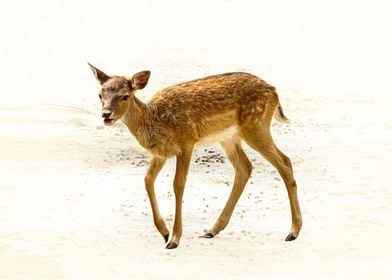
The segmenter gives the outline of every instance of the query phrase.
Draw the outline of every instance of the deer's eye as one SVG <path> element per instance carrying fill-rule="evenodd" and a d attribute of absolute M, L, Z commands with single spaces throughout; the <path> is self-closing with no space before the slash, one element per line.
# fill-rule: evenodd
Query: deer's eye
<path fill-rule="evenodd" d="M 128 95 L 124 96 L 123 95 L 122 101 L 127 101 L 129 97 Z"/>
<path fill-rule="evenodd" d="M 102 100 L 102 96 L 103 95 L 99 94 L 99 99 Z"/>

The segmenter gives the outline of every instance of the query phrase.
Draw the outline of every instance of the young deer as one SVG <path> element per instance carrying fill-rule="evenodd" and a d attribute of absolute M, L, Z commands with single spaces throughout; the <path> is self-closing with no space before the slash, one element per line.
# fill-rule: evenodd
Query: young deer
<path fill-rule="evenodd" d="M 241 145 L 241 139 L 257 151 L 278 170 L 286 186 L 290 202 L 292 221 L 291 230 L 285 241 L 291 241 L 297 238 L 302 225 L 302 219 L 297 194 L 297 190 L 290 159 L 277 148 L 270 134 L 270 124 L 273 116 L 282 121 L 287 121 L 281 108 L 275 88 L 254 75 L 238 72 L 206 77 L 168 87 L 156 93 L 148 104 L 144 104 L 135 95 L 136 90 L 145 88 L 150 76 L 150 70 L 137 73 L 130 78 L 119 76 L 110 76 L 89 64 L 96 78 L 102 86 L 99 96 L 103 105 L 102 114 L 105 125 L 113 125 L 116 121 L 121 120 L 144 148 L 150 151 L 152 156 L 150 166 L 145 177 L 145 185 L 151 205 L 155 225 L 167 244 L 166 249 L 172 249 L 178 247 L 182 233 L 182 199 L 187 175 L 193 150 L 197 145 L 214 142 L 219 142 L 233 166 L 235 173 L 233 188 L 224 209 L 213 227 L 203 237 L 212 238 L 225 228 L 251 174 L 252 166 Z M 155 179 L 168 158 L 176 155 L 176 169 L 174 181 L 175 205 L 175 219 L 171 239 L 168 243 L 169 231 L 160 213 L 154 189 Z"/>

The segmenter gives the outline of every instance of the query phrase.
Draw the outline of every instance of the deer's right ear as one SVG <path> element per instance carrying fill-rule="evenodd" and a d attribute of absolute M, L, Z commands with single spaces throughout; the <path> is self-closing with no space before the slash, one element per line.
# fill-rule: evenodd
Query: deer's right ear
<path fill-rule="evenodd" d="M 102 71 L 97 68 L 89 63 L 88 64 L 92 70 L 96 78 L 101 85 L 103 85 L 110 77 Z"/>

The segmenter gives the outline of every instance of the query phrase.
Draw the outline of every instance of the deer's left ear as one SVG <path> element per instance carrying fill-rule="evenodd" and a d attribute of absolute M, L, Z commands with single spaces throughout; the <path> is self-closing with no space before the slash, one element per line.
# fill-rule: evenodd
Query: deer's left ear
<path fill-rule="evenodd" d="M 92 70 L 96 78 L 102 86 L 108 79 L 109 81 L 110 77 L 102 71 L 97 68 L 89 63 L 88 64 Z"/>
<path fill-rule="evenodd" d="M 139 72 L 134 75 L 133 76 L 129 81 L 131 85 L 133 90 L 137 90 L 142 89 L 147 85 L 151 72 L 149 71 L 141 71 L 143 72 Z"/>

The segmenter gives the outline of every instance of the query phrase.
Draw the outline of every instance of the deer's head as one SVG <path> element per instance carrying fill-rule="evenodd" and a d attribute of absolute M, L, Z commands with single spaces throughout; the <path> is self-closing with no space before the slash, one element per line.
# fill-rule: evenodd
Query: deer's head
<path fill-rule="evenodd" d="M 119 76 L 110 76 L 92 65 L 88 63 L 98 81 L 102 87 L 99 93 L 99 97 L 102 104 L 102 117 L 104 120 L 104 124 L 109 126 L 114 124 L 118 120 L 130 109 L 130 103 L 134 97 L 135 90 L 143 89 L 147 85 L 150 75 L 150 71 L 143 71 L 137 73 L 130 78 Z"/>

